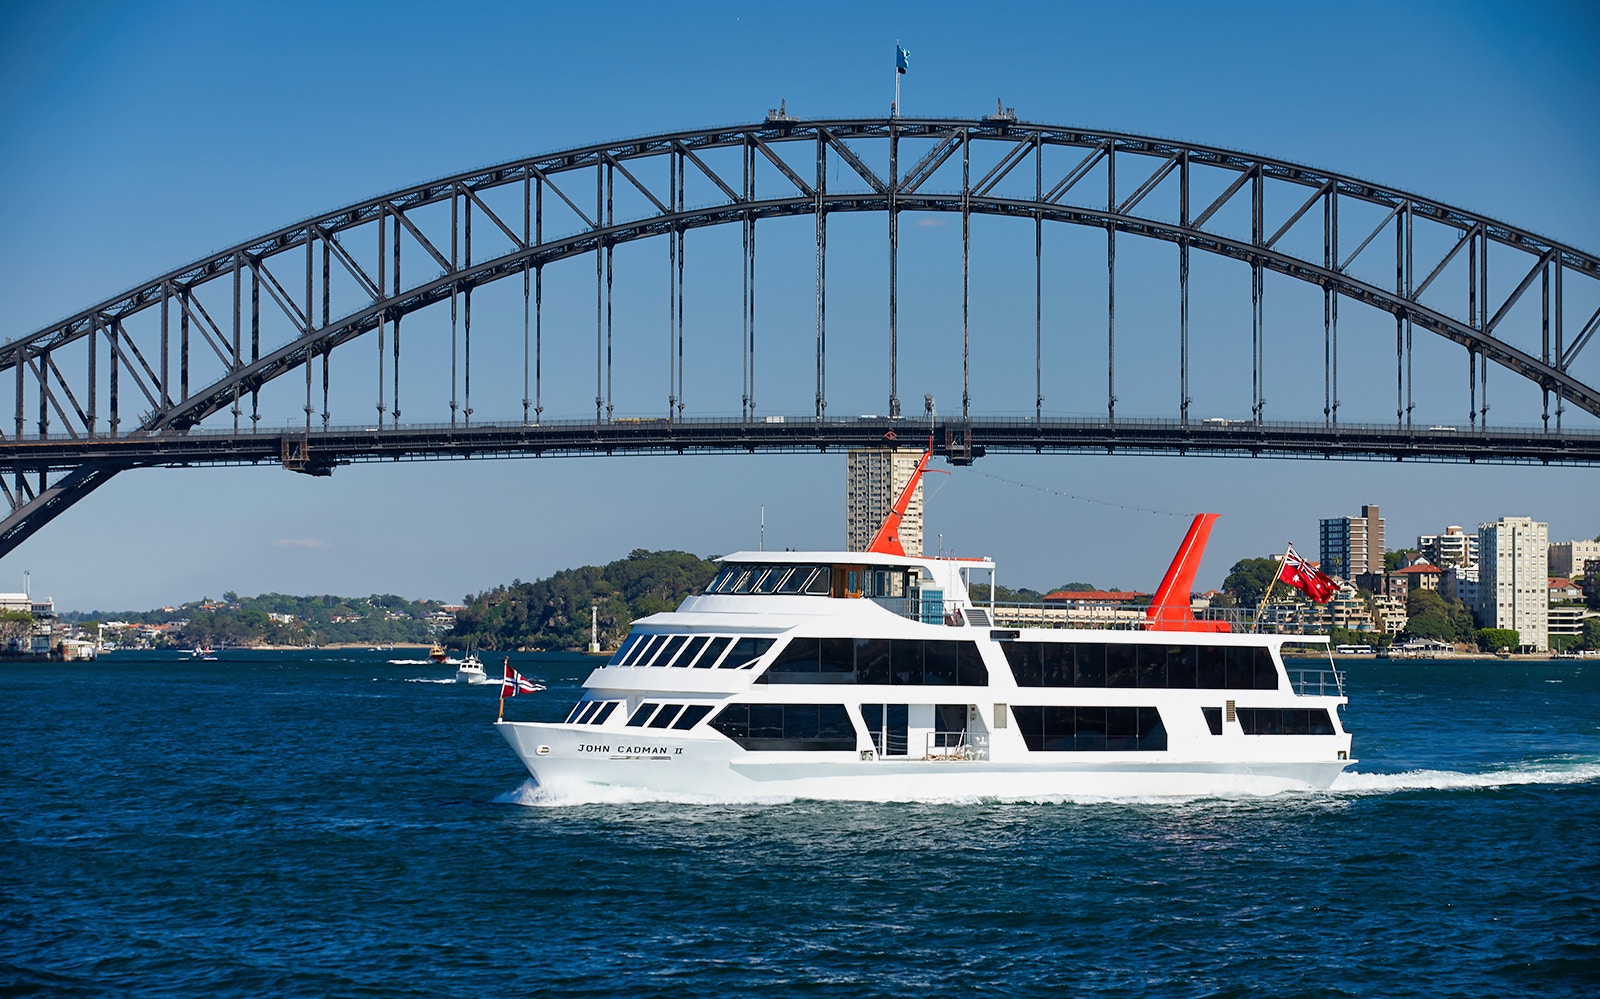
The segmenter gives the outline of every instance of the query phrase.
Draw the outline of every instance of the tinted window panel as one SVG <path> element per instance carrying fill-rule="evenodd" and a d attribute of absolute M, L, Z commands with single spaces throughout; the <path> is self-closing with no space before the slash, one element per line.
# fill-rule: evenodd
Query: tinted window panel
<path fill-rule="evenodd" d="M 721 668 L 739 668 L 751 664 L 769 649 L 775 640 L 771 638 L 760 638 L 745 636 L 738 639 L 731 650 L 721 664 Z"/>
<path fill-rule="evenodd" d="M 1106 687 L 1133 687 L 1137 685 L 1137 648 L 1132 646 L 1108 643 L 1106 649 Z"/>
<path fill-rule="evenodd" d="M 625 724 L 629 727 L 643 727 L 659 705 L 657 702 L 642 702 Z"/>
<path fill-rule="evenodd" d="M 814 638 L 798 637 L 791 640 L 788 645 L 781 650 L 772 662 L 769 673 L 816 673 L 818 669 L 820 639 Z"/>
<path fill-rule="evenodd" d="M 805 588 L 805 593 L 817 595 L 828 595 L 831 591 L 831 567 L 822 567 L 811 578 Z"/>
<path fill-rule="evenodd" d="M 668 666 L 672 660 L 689 640 L 689 636 L 685 635 L 672 636 L 661 649 L 650 661 L 650 665 L 660 667 Z"/>
<path fill-rule="evenodd" d="M 1218 707 L 1206 707 L 1202 709 L 1208 727 L 1212 735 L 1219 737 L 1222 733 L 1222 709 Z"/>
<path fill-rule="evenodd" d="M 635 666 L 648 655 L 650 648 L 657 644 L 662 636 L 648 634 L 636 648 L 632 655 L 623 665 Z"/>
<path fill-rule="evenodd" d="M 621 702 L 615 701 L 607 701 L 600 711 L 588 722 L 591 724 L 598 725 L 603 724 L 614 711 Z"/>
<path fill-rule="evenodd" d="M 670 727 L 677 730 L 687 730 L 692 728 L 713 709 L 708 705 L 687 705 Z"/>
<path fill-rule="evenodd" d="M 1326 709 L 1280 708 L 1239 708 L 1236 713 L 1244 734 L 1261 735 L 1334 735 L 1332 722 Z"/>
<path fill-rule="evenodd" d="M 853 682 L 855 667 L 855 641 L 850 638 L 824 638 L 819 641 L 819 673 L 828 674 L 830 682 Z"/>
<path fill-rule="evenodd" d="M 850 751 L 856 748 L 855 732 L 843 705 L 788 704 L 784 705 L 729 705 L 710 721 L 709 725 L 749 751 Z"/>
<path fill-rule="evenodd" d="M 934 640 L 924 642 L 924 672 L 923 683 L 930 685 L 955 685 L 959 678 L 958 650 L 956 642 Z"/>
<path fill-rule="evenodd" d="M 712 638 L 709 646 L 693 664 L 695 668 L 712 668 L 735 640 L 732 636 Z"/>
<path fill-rule="evenodd" d="M 1139 708 L 1113 707 L 1106 710 L 1106 723 L 1107 749 L 1111 751 L 1131 751 L 1137 749 L 1137 740 L 1139 732 Z"/>
<path fill-rule="evenodd" d="M 1167 683 L 1169 688 L 1194 689 L 1198 686 L 1198 673 L 1199 649 L 1195 646 L 1168 646 L 1167 651 Z"/>
<path fill-rule="evenodd" d="M 772 567 L 756 586 L 756 592 L 765 594 L 777 591 L 783 580 L 789 575 L 791 571 L 782 567 Z"/>
<path fill-rule="evenodd" d="M 1106 687 L 1106 645 L 1102 643 L 1085 643 L 1076 646 L 1076 656 L 1077 672 L 1075 685 L 1085 687 Z"/>
<path fill-rule="evenodd" d="M 778 592 L 784 594 L 792 594 L 800 592 L 804 589 L 806 583 L 815 571 L 814 567 L 801 566 L 795 568 L 784 580 L 778 588 Z"/>
<path fill-rule="evenodd" d="M 1198 665 L 1198 685 L 1200 689 L 1226 689 L 1226 656 L 1224 647 L 1206 646 L 1197 649 Z"/>
<path fill-rule="evenodd" d="M 642 634 L 635 632 L 630 634 L 608 662 L 607 666 L 615 666 L 620 664 L 644 638 Z"/>
<path fill-rule="evenodd" d="M 1042 676 L 1042 657 L 1043 647 L 1042 643 L 1012 641 L 1001 643 L 1002 651 L 1008 662 L 1017 685 L 1021 687 L 1038 687 L 1043 685 Z"/>
<path fill-rule="evenodd" d="M 1063 643 L 1043 643 L 1040 653 L 1041 671 L 1041 685 L 1051 687 L 1070 686 L 1074 685 L 1075 663 L 1075 646 Z"/>
<path fill-rule="evenodd" d="M 663 706 L 649 722 L 647 727 L 659 729 L 667 728 L 676 717 L 682 709 L 681 705 L 668 704 Z"/>
<path fill-rule="evenodd" d="M 891 642 L 886 639 L 854 639 L 857 683 L 866 684 L 887 684 L 891 682 Z"/>
<path fill-rule="evenodd" d="M 921 640 L 910 640 L 896 639 L 890 640 L 891 652 L 891 683 L 905 685 L 920 685 L 923 681 L 923 644 Z"/>
<path fill-rule="evenodd" d="M 963 685 L 974 686 L 988 686 L 988 671 L 978 647 L 975 642 L 958 642 L 958 682 Z"/>
<path fill-rule="evenodd" d="M 1133 646 L 1138 666 L 1138 686 L 1148 688 L 1167 688 L 1167 651 L 1165 646 L 1145 645 Z"/>
<path fill-rule="evenodd" d="M 677 667 L 689 667 L 704 650 L 712 640 L 709 636 L 701 636 L 692 639 L 675 663 Z"/>

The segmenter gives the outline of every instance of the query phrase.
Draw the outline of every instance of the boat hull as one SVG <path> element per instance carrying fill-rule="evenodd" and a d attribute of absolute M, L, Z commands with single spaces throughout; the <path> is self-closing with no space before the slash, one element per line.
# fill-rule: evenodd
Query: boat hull
<path fill-rule="evenodd" d="M 747 753 L 728 740 L 633 729 L 623 732 L 538 723 L 500 722 L 497 727 L 541 787 L 553 790 L 599 786 L 660 793 L 742 798 L 797 798 L 870 801 L 938 800 L 956 798 L 1014 799 L 1257 796 L 1286 792 L 1327 790 L 1351 761 L 1332 759 L 1283 761 L 1156 759 L 1152 753 L 1052 753 L 1049 760 L 940 760 L 882 757 L 873 752 Z"/>

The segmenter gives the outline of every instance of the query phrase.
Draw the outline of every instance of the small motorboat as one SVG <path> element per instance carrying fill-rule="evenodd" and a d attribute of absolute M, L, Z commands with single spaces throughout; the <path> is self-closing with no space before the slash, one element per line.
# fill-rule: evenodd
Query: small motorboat
<path fill-rule="evenodd" d="M 481 660 L 474 654 L 470 654 L 459 665 L 455 674 L 455 682 L 467 684 L 481 684 L 489 682 Z"/>
<path fill-rule="evenodd" d="M 441 664 L 446 663 L 448 659 L 446 650 L 439 642 L 435 642 L 429 652 L 428 658 L 430 662 Z"/>

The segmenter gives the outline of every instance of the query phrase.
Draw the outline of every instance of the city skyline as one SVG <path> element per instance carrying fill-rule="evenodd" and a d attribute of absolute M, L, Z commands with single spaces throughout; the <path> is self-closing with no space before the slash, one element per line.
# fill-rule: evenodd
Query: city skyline
<path fill-rule="evenodd" d="M 1077 8 L 1012 14 L 1037 26 L 1038 41 L 974 40 L 952 6 L 853 16 L 851 33 L 819 47 L 766 44 L 795 30 L 781 15 L 716 4 L 670 15 L 641 6 L 619 19 L 568 11 L 535 17 L 510 4 L 483 10 L 502 30 L 456 37 L 412 31 L 419 8 L 229 10 L 188 3 L 137 11 L 104 2 L 7 12 L 0 100 L 6 120 L 0 217 L 11 237 L 0 251 L 0 338 L 9 339 L 210 250 L 340 203 L 513 156 L 673 128 L 756 120 L 781 100 L 802 115 L 885 114 L 896 38 L 917 55 L 902 92 L 906 114 L 987 114 L 998 95 L 1023 118 L 1178 137 L 1305 162 L 1426 194 L 1591 250 L 1600 227 L 1600 195 L 1589 182 L 1600 139 L 1582 125 L 1600 72 L 1589 46 L 1600 17 L 1582 4 L 1556 4 L 1530 12 L 1445 4 L 1379 11 L 1398 34 L 1426 35 L 1476 69 L 1465 78 L 1389 55 L 1390 39 L 1261 4 L 1244 35 L 1176 4 L 1139 23 L 1148 60 L 1074 46 L 1066 58 L 1049 38 L 1124 36 L 1131 23 L 1113 12 Z M 315 480 L 269 467 L 127 471 L 0 562 L 0 590 L 20 589 L 23 571 L 63 609 L 132 609 L 236 592 L 394 593 L 452 601 L 498 583 L 611 560 L 634 548 L 679 548 L 707 555 L 757 547 L 763 506 L 768 547 L 843 548 L 845 457 L 840 455 L 536 459 L 352 466 Z M 1594 537 L 1594 469 L 1158 457 L 992 456 L 928 483 L 926 543 L 998 558 L 1002 585 L 1052 586 L 1071 578 L 1148 591 L 1159 579 L 1193 512 L 1222 512 L 1196 586 L 1213 588 L 1236 560 L 1296 546 L 1315 551 L 1317 519 L 1381 504 L 1394 541 L 1514 514 L 1549 523 L 1551 539 Z M 1247 51 L 1277 85 L 1242 99 L 1237 82 L 1207 72 L 1219 53 Z M 271 86 L 211 88 L 269 50 L 282 56 Z M 307 41 L 307 24 L 317 37 L 362 37 L 368 42 L 335 58 Z M 1294 368 L 1281 366 L 1269 394 L 1279 400 L 1297 391 Z M 596 53 L 570 40 L 605 38 L 607 73 L 591 72 Z M 717 57 L 682 60 L 671 49 L 710 43 Z M 1452 378 L 1466 371 L 1460 352 L 1443 353 Z M 903 277 L 906 298 L 934 279 Z M 1236 401 L 1217 396 L 1217 415 L 1234 415 Z M 1524 72 L 1530 61 L 1544 67 L 1537 85 Z M 960 403 L 940 390 L 941 412 Z"/>

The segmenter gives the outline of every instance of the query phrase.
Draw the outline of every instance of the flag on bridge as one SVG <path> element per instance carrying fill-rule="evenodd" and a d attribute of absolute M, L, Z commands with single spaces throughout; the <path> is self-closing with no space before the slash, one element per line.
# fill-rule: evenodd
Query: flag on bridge
<path fill-rule="evenodd" d="M 1304 560 L 1290 545 L 1287 551 L 1277 579 L 1303 592 L 1313 600 L 1319 603 L 1325 603 L 1338 593 L 1339 585 L 1335 579 Z"/>
<path fill-rule="evenodd" d="M 896 68 L 898 74 L 904 74 L 908 73 L 909 67 L 909 52 L 896 43 Z"/>

